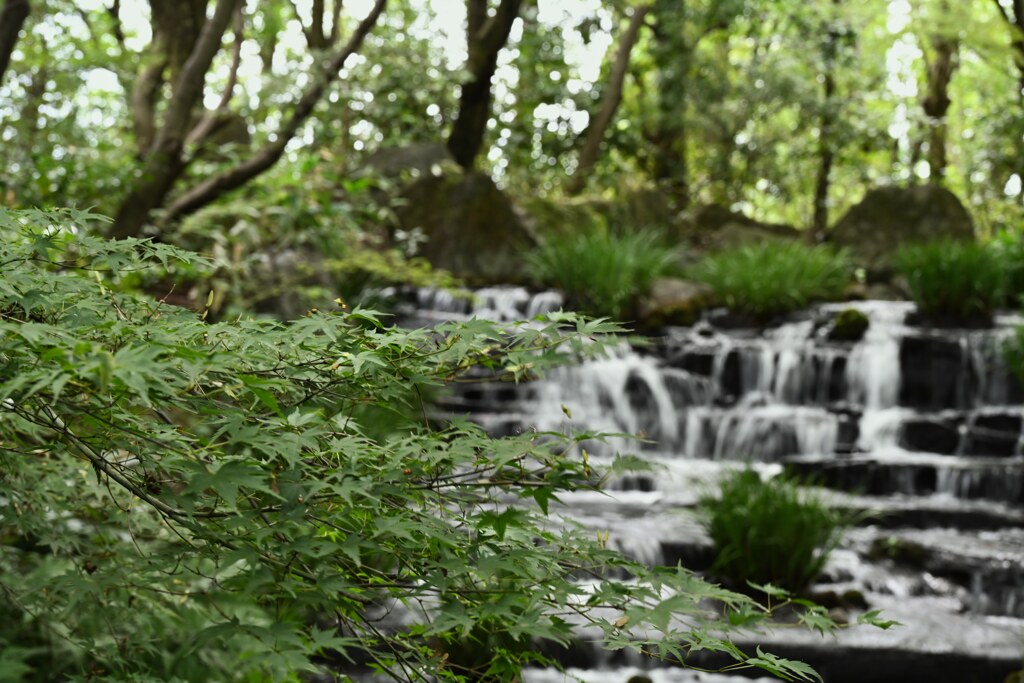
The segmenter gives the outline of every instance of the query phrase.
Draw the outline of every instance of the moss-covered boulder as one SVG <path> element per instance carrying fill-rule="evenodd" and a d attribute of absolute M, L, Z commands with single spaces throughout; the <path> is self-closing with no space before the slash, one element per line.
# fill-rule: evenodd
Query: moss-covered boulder
<path fill-rule="evenodd" d="M 690 326 L 696 323 L 704 311 L 716 305 L 716 299 L 713 290 L 705 284 L 671 277 L 662 277 L 654 280 L 647 295 L 640 300 L 638 307 L 638 324 L 641 330 L 651 330 L 667 326 Z"/>
<path fill-rule="evenodd" d="M 910 187 L 884 187 L 870 190 L 861 202 L 850 209 L 828 234 L 827 239 L 838 246 L 849 248 L 856 259 L 876 273 L 888 272 L 891 257 L 901 245 L 912 242 L 926 242 L 945 238 L 968 241 L 974 240 L 974 225 L 971 217 L 958 198 L 948 190 L 933 183 Z"/>
<path fill-rule="evenodd" d="M 422 241 L 417 255 L 424 257 L 435 267 L 448 271 L 472 284 L 503 282 L 519 283 L 527 280 L 523 257 L 535 244 L 511 199 L 485 174 L 478 172 L 463 172 L 440 145 L 414 145 L 404 149 L 379 152 L 367 162 L 371 170 L 396 182 L 398 187 L 392 199 L 397 224 L 393 236 L 400 230 L 408 234 L 419 231 Z"/>
<path fill-rule="evenodd" d="M 803 239 L 803 233 L 791 226 L 786 225 L 760 222 L 740 213 L 719 205 L 712 204 L 698 207 L 685 214 L 677 226 L 681 240 L 696 252 L 717 251 L 750 244 L 757 244 L 767 240 L 792 240 Z"/>
<path fill-rule="evenodd" d="M 864 336 L 870 324 L 869 318 L 861 311 L 855 308 L 848 308 L 839 312 L 828 329 L 828 338 L 833 341 L 852 342 L 860 341 Z"/>
<path fill-rule="evenodd" d="M 537 197 L 523 198 L 519 203 L 526 217 L 527 224 L 532 233 L 539 236 L 555 234 L 574 234 L 584 231 L 636 231 L 650 229 L 669 231 L 676 220 L 675 214 L 662 194 L 650 188 L 634 188 L 622 191 L 616 197 L 592 196 L 553 199 Z"/>

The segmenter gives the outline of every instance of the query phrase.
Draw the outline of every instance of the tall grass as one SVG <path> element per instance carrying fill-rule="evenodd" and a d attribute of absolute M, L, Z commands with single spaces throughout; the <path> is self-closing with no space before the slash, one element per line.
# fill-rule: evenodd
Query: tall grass
<path fill-rule="evenodd" d="M 748 468 L 728 475 L 720 484 L 717 493 L 704 496 L 701 501 L 705 526 L 714 544 L 716 557 L 712 570 L 737 588 L 743 588 L 747 583 L 772 584 L 798 594 L 806 590 L 822 570 L 831 551 L 838 545 L 845 530 L 851 522 L 846 516 L 826 505 L 820 498 L 801 488 L 795 480 L 785 477 L 763 480 L 758 473 Z"/>
<path fill-rule="evenodd" d="M 937 240 L 903 246 L 895 255 L 895 267 L 904 278 L 912 298 L 923 315 L 935 321 L 964 322 L 987 321 L 1004 301 L 1006 270 L 1003 260 L 994 249 L 976 243 L 950 240 Z"/>
<path fill-rule="evenodd" d="M 633 233 L 617 234 L 590 231 L 586 233 L 569 235 L 550 235 L 542 247 L 527 257 L 533 277 L 546 285 L 559 289 L 566 295 L 569 305 L 586 313 L 622 320 L 630 318 L 635 298 L 649 289 L 652 280 L 670 271 L 676 256 L 675 249 L 667 245 L 655 230 L 644 230 Z"/>
<path fill-rule="evenodd" d="M 847 253 L 827 246 L 811 246 L 799 242 L 772 241 L 756 245 L 750 245 L 726 250 L 705 257 L 690 273 L 692 278 L 708 284 L 715 292 L 720 302 L 731 310 L 746 313 L 762 319 L 800 309 L 814 302 L 841 299 L 852 278 L 852 265 Z"/>
<path fill-rule="evenodd" d="M 1024 306 L 1024 234 L 1017 230 L 1001 230 L 987 245 L 988 250 L 999 260 L 1003 273 L 1003 304 L 1012 307 L 1018 307 Z"/>

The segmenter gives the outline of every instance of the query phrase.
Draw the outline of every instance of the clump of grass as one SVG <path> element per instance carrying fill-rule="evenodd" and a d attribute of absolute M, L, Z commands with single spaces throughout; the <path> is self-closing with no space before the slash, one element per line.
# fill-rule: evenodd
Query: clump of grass
<path fill-rule="evenodd" d="M 937 240 L 904 246 L 896 253 L 895 264 L 898 271 L 904 278 L 912 298 L 923 316 L 935 322 L 987 322 L 1003 301 L 1006 273 L 1002 260 L 995 250 L 976 243 L 948 240 Z"/>
<path fill-rule="evenodd" d="M 596 232 L 567 235 L 550 235 L 542 247 L 528 256 L 528 263 L 535 279 L 564 293 L 570 306 L 592 315 L 605 316 L 621 320 L 630 318 L 635 298 L 648 290 L 653 279 L 669 272 L 676 258 L 675 250 L 666 244 L 656 231 L 644 230 L 632 233 L 616 234 Z"/>
<path fill-rule="evenodd" d="M 1024 305 L 1024 234 L 1016 230 L 1002 230 L 988 243 L 987 248 L 997 259 L 1003 271 L 1003 304 L 1012 307 L 1018 307 Z"/>
<path fill-rule="evenodd" d="M 803 593 L 821 572 L 831 551 L 838 545 L 845 530 L 852 521 L 848 516 L 829 507 L 819 497 L 800 487 L 797 481 L 784 476 L 763 480 L 757 472 L 749 468 L 729 474 L 720 484 L 717 492 L 701 499 L 705 526 L 714 544 L 716 559 L 711 570 L 741 590 L 749 583 L 774 585 L 796 594 Z"/>
<path fill-rule="evenodd" d="M 729 309 L 764 319 L 803 308 L 814 302 L 841 299 L 851 281 L 853 271 L 851 262 L 846 252 L 823 245 L 812 246 L 798 242 L 773 241 L 730 249 L 709 255 L 690 272 L 691 277 L 707 284 L 714 290 L 719 301 Z"/>

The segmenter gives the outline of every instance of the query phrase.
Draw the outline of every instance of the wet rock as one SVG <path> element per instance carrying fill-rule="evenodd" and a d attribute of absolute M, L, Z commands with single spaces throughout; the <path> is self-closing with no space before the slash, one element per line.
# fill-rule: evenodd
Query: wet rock
<path fill-rule="evenodd" d="M 922 417 L 906 420 L 901 427 L 900 445 L 908 450 L 931 453 L 950 455 L 957 453 L 960 445 L 962 418 L 956 417 Z"/>
<path fill-rule="evenodd" d="M 647 295 L 639 302 L 639 323 L 642 329 L 653 329 L 668 326 L 690 326 L 695 324 L 704 310 L 714 305 L 714 294 L 710 287 L 706 285 L 677 278 L 663 277 L 654 280 Z"/>
<path fill-rule="evenodd" d="M 632 675 L 625 683 L 653 683 L 653 680 L 649 676 L 643 675 Z"/>
<path fill-rule="evenodd" d="M 911 187 L 884 187 L 870 190 L 861 202 L 850 209 L 828 233 L 827 239 L 838 246 L 849 248 L 857 258 L 874 271 L 885 270 L 892 255 L 902 244 L 915 241 L 924 241 L 945 238 L 974 240 L 974 226 L 970 215 L 956 196 L 946 189 L 936 184 L 930 183 Z"/>
<path fill-rule="evenodd" d="M 935 333 L 920 333 L 906 336 L 901 340 L 900 351 L 901 381 L 899 403 L 904 406 L 932 410 L 966 407 L 976 383 L 967 364 L 959 338 Z"/>
<path fill-rule="evenodd" d="M 1005 456 L 1011 456 L 1016 453 L 1022 430 L 1022 416 L 1019 410 L 1008 413 L 988 413 L 976 415 L 969 423 L 964 453 L 974 455 Z"/>
<path fill-rule="evenodd" d="M 851 412 L 838 412 L 838 429 L 836 447 L 836 453 L 851 453 L 855 451 L 860 432 L 859 417 L 859 413 Z"/>
<path fill-rule="evenodd" d="M 638 436 L 652 443 L 644 443 L 641 447 L 654 447 L 664 438 L 658 403 L 653 391 L 647 381 L 642 376 L 635 372 L 631 372 L 625 382 L 624 391 L 633 414 L 638 418 Z"/>

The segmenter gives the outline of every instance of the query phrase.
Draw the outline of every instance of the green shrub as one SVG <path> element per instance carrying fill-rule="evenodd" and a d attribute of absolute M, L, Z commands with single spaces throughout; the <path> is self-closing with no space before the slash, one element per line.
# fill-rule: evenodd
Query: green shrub
<path fill-rule="evenodd" d="M 601 337 L 620 328 L 566 314 L 551 314 L 544 326 L 498 325 L 479 320 L 422 331 L 383 327 L 372 311 L 313 313 L 290 324 L 248 318 L 212 323 L 192 312 L 123 290 L 126 275 L 199 257 L 165 245 L 134 239 L 112 242 L 88 236 L 83 213 L 0 212 L 0 612 L 0 666 L 10 677 L 31 683 L 56 680 L 246 683 L 300 680 L 324 661 L 363 661 L 412 681 L 426 671 L 448 682 L 465 673 L 511 681 L 525 664 L 546 661 L 537 648 L 522 646 L 536 638 L 566 645 L 574 636 L 568 613 L 598 628 L 606 644 L 683 659 L 689 642 L 731 653 L 742 664 L 807 681 L 816 679 L 799 663 L 745 655 L 722 640 L 732 624 L 755 625 L 768 619 L 749 598 L 712 586 L 684 570 L 644 567 L 609 548 L 594 532 L 548 515 L 548 502 L 567 491 L 594 488 L 594 473 L 575 437 L 530 433 L 494 440 L 476 426 L 427 421 L 423 392 L 460 379 L 475 365 L 516 380 L 603 346 Z M 416 621 L 401 629 L 381 628 L 381 613 L 396 604 L 407 605 Z M 456 643 L 479 643 L 480 659 L 458 656 Z M 721 620 L 706 619 L 706 600 L 722 605 Z M 580 574 L 604 578 L 583 584 Z M 700 622 L 699 638 L 686 625 Z"/>
<path fill-rule="evenodd" d="M 550 235 L 542 246 L 527 258 L 534 278 L 546 285 L 559 289 L 566 295 L 569 306 L 593 315 L 599 315 L 621 320 L 630 318 L 635 297 L 647 291 L 653 279 L 668 272 L 676 257 L 675 249 L 664 244 L 663 239 L 655 230 L 646 230 L 633 233 L 619 234 L 599 232 L 565 235 Z"/>
<path fill-rule="evenodd" d="M 1001 259 L 995 251 L 979 244 L 952 240 L 938 240 L 904 246 L 895 254 L 895 264 L 898 271 L 905 279 L 912 298 L 923 316 L 937 322 L 986 322 L 1003 301 L 1005 274 Z"/>
<path fill-rule="evenodd" d="M 1023 304 L 1024 290 L 1024 235 L 1019 231 L 1002 230 L 986 246 L 999 262 L 1003 272 L 1003 304 L 1012 307 L 1019 307 Z"/>
<path fill-rule="evenodd" d="M 693 279 L 707 283 L 715 292 L 720 302 L 729 309 L 763 319 L 803 308 L 814 302 L 841 299 L 851 281 L 852 271 L 851 263 L 846 253 L 823 245 L 811 246 L 796 241 L 771 241 L 756 245 L 749 245 L 723 251 L 705 257 L 689 274 Z"/>
<path fill-rule="evenodd" d="M 837 546 L 848 522 L 843 515 L 827 506 L 820 498 L 801 488 L 796 481 L 784 476 L 763 480 L 757 472 L 749 468 L 729 474 L 721 483 L 717 493 L 704 496 L 701 501 L 705 517 L 704 524 L 714 544 L 716 556 L 712 570 L 740 589 L 748 583 L 775 585 L 794 593 L 803 592 L 821 572 L 831 551 Z"/>

